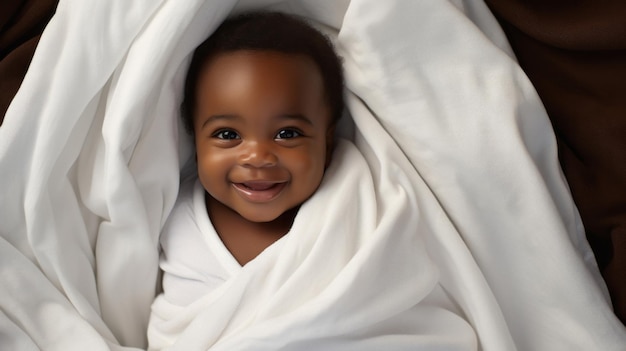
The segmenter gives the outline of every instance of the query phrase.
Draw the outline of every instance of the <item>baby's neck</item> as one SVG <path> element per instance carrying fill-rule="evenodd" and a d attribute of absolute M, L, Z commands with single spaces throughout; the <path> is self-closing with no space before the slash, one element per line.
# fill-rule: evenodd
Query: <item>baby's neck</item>
<path fill-rule="evenodd" d="M 226 247 L 237 261 L 243 266 L 257 256 L 264 250 L 287 233 L 290 229 L 298 209 L 289 210 L 273 221 L 269 222 L 253 222 L 248 220 L 235 211 L 224 205 L 207 194 L 206 197 L 206 205 L 210 219 L 218 235 Z"/>

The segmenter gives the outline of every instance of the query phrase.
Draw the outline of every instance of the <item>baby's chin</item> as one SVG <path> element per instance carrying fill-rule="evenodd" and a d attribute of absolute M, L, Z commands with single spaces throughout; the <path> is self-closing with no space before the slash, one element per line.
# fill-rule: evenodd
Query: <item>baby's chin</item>
<path fill-rule="evenodd" d="M 288 223 L 289 227 L 291 225 L 295 216 L 297 212 L 297 207 L 281 212 L 275 211 L 252 211 L 244 213 L 238 212 L 240 216 L 250 222 L 261 224 L 270 224 L 274 223 L 279 224 L 284 224 Z"/>
<path fill-rule="evenodd" d="M 268 215 L 250 214 L 252 215 L 244 214 L 240 213 L 241 217 L 250 222 L 262 224 L 263 223 L 270 223 L 276 221 L 280 216 L 281 215 L 274 216 Z"/>

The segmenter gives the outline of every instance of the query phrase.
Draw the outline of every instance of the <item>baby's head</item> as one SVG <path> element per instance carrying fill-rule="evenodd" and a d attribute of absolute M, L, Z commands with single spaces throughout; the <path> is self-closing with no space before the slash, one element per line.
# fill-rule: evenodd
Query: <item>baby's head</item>
<path fill-rule="evenodd" d="M 185 95 L 182 109 L 185 126 L 195 139 L 199 179 L 211 197 L 248 220 L 256 222 L 271 222 L 308 199 L 318 188 L 331 155 L 334 129 L 343 109 L 343 76 L 340 61 L 327 38 L 300 19 L 278 13 L 255 13 L 241 16 L 225 21 L 213 35 L 197 48 L 192 59 L 185 84 Z"/>

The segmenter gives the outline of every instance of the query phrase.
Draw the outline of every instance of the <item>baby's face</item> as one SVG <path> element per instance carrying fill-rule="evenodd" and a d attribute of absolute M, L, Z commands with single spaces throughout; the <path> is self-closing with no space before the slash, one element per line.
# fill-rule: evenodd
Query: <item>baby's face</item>
<path fill-rule="evenodd" d="M 194 117 L 195 136 L 199 178 L 206 191 L 215 199 L 238 213 L 249 221 L 268 222 L 275 220 L 283 213 L 301 204 L 313 194 L 321 182 L 325 170 L 327 142 L 332 136 L 329 127 L 330 116 L 324 96 L 323 83 L 319 71 L 312 60 L 304 56 L 265 51 L 237 51 L 216 57 L 202 70 L 197 89 L 197 104 Z"/>

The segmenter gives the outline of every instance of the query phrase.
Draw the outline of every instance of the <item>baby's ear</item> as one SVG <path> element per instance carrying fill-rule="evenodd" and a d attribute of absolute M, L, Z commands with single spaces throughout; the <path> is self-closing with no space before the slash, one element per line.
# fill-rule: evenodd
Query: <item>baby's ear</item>
<path fill-rule="evenodd" d="M 325 165 L 325 169 L 329 166 L 331 161 L 334 148 L 335 140 L 334 141 L 335 135 L 336 123 L 332 123 L 327 129 L 326 134 L 326 146 Z"/>

